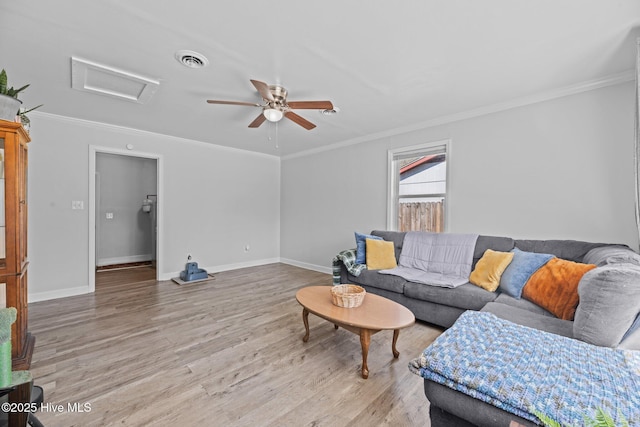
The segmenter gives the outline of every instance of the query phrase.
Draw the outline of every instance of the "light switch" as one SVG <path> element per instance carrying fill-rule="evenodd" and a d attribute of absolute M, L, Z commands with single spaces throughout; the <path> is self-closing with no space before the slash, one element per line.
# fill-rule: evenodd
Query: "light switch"
<path fill-rule="evenodd" d="M 72 210 L 82 210 L 84 209 L 84 205 L 83 201 L 72 201 Z"/>
<path fill-rule="evenodd" d="M 110 212 L 107 212 L 106 215 L 106 219 L 113 219 L 114 217 L 114 213 Z"/>

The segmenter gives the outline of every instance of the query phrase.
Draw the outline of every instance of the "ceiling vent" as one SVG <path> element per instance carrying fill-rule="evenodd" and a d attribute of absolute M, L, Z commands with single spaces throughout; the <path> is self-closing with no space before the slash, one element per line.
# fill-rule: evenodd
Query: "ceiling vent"
<path fill-rule="evenodd" d="M 72 76 L 72 88 L 83 91 L 104 95 L 142 104 L 148 101 L 156 91 L 159 85 L 159 81 L 114 68 L 106 66 L 78 58 L 72 57 L 71 78 Z"/>
<path fill-rule="evenodd" d="M 175 57 L 180 63 L 189 68 L 202 68 L 206 67 L 209 63 L 208 59 L 203 55 L 193 51 L 185 50 L 181 50 L 175 53 Z"/>

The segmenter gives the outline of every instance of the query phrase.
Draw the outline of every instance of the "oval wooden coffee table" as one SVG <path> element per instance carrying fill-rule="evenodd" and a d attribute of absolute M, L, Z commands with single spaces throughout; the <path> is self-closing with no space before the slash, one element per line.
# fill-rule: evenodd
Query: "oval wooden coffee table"
<path fill-rule="evenodd" d="M 309 331 L 308 314 L 312 313 L 334 324 L 336 329 L 340 326 L 353 333 L 360 336 L 362 352 L 362 377 L 367 380 L 369 372 L 367 364 L 367 359 L 371 336 L 382 330 L 394 330 L 392 344 L 392 352 L 394 357 L 398 359 L 399 353 L 396 348 L 399 330 L 414 324 L 415 318 L 412 312 L 405 307 L 393 301 L 377 295 L 367 293 L 362 304 L 355 308 L 345 308 L 334 305 L 330 291 L 333 286 L 312 286 L 300 289 L 296 294 L 296 299 L 303 307 L 302 315 L 305 328 L 304 342 L 309 341 Z"/>

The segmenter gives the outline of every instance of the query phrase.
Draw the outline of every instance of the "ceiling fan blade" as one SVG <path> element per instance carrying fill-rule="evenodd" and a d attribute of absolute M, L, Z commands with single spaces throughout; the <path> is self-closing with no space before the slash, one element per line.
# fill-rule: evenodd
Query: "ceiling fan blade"
<path fill-rule="evenodd" d="M 262 113 L 251 122 L 248 127 L 251 128 L 256 128 L 260 126 L 266 119 L 265 117 Z"/>
<path fill-rule="evenodd" d="M 294 109 L 310 109 L 327 110 L 325 109 L 331 110 L 334 108 L 332 103 L 329 101 L 290 101 L 286 103 L 288 104 L 289 108 Z"/>
<path fill-rule="evenodd" d="M 284 113 L 285 117 L 286 117 L 301 126 L 308 130 L 310 130 L 316 127 L 316 125 L 310 122 L 302 117 L 291 111 L 288 111 Z"/>
<path fill-rule="evenodd" d="M 255 87 L 263 98 L 270 101 L 275 101 L 275 100 L 272 94 L 269 89 L 269 86 L 265 83 L 260 81 L 254 80 L 250 80 L 251 82 Z"/>
<path fill-rule="evenodd" d="M 255 106 L 260 107 L 263 105 L 256 103 L 245 102 L 237 101 L 233 101 L 213 100 L 207 100 L 207 103 L 214 104 L 234 105 L 251 106 Z"/>

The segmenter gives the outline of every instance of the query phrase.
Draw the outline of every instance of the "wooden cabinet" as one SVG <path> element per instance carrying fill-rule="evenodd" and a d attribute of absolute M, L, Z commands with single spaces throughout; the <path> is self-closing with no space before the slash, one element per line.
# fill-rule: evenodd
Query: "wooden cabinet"
<path fill-rule="evenodd" d="M 27 280 L 28 259 L 27 254 L 27 177 L 29 136 L 20 123 L 11 122 L 0 120 L 0 195 L 0 307 L 15 307 L 17 311 L 17 320 L 12 326 L 12 362 L 14 370 L 29 369 L 35 339 L 28 331 Z"/>

